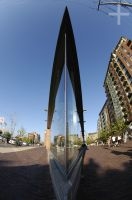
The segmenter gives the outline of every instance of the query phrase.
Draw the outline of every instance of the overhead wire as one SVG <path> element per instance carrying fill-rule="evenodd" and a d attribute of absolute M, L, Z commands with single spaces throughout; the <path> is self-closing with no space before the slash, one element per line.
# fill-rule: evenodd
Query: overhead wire
<path fill-rule="evenodd" d="M 118 7 L 116 6 L 120 4 L 112 4 L 114 5 L 110 4 L 112 5 L 108 4 L 102 5 L 100 3 L 100 6 L 99 11 L 105 14 L 105 15 L 109 15 L 109 17 L 114 17 L 115 16 L 110 16 L 109 13 L 108 9 L 109 10 L 111 10 L 111 11 L 116 13 L 118 11 L 115 9 L 114 8 Z M 126 18 L 125 23 L 130 24 L 128 25 L 132 25 L 132 18 L 130 18 L 130 16 L 132 13 L 132 7 L 129 7 L 129 5 L 120 5 L 123 9 L 129 11 L 129 16 Z M 121 3 L 119 2 L 124 3 L 132 3 L 132 2 L 124 1 L 119 1 L 121 0 L 115 1 L 111 0 L 113 1 L 107 0 L 109 1 L 100 1 L 101 3 L 104 2 L 102 3 L 106 2 L 104 3 L 111 2 L 118 2 Z"/>
<path fill-rule="evenodd" d="M 95 11 L 99 9 L 98 8 L 99 0 L 94 0 L 89 2 L 88 0 L 63 0 L 63 2 L 67 2 L 77 4 L 81 4 L 79 5 L 84 6 L 86 7 L 87 5 L 87 9 Z M 100 3 L 99 12 L 100 12 L 107 16 L 108 16 L 112 18 L 115 16 L 109 15 L 110 11 L 114 12 L 115 13 L 117 12 L 117 8 L 116 10 L 117 5 L 120 5 L 118 4 L 111 4 L 101 5 Z M 125 0 L 100 0 L 101 3 L 128 3 L 132 4 L 132 1 L 129 1 L 129 2 Z M 127 6 L 125 5 L 121 5 L 121 7 L 125 10 L 129 11 L 130 15 L 132 14 L 132 7 Z M 126 23 L 130 25 L 132 20 L 129 16 L 128 16 L 126 20 Z M 54 0 L 55 3 L 55 1 L 62 2 L 62 0 Z"/>

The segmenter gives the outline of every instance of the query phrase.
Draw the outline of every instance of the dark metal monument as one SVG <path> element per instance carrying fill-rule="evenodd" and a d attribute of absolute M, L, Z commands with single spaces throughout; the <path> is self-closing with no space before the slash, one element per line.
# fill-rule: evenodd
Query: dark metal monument
<path fill-rule="evenodd" d="M 79 68 L 75 43 L 72 27 L 67 7 L 66 7 L 61 25 L 57 43 L 55 53 L 53 65 L 49 97 L 47 125 L 46 139 L 45 143 L 46 147 L 49 151 L 49 156 L 50 170 L 53 184 L 57 200 L 58 199 L 63 200 L 71 199 L 75 199 L 77 190 L 79 183 L 81 174 L 83 158 L 85 153 L 86 147 L 84 140 L 84 124 L 82 96 Z M 81 147 L 76 144 L 76 141 L 79 137 L 82 142 L 82 146 Z"/>

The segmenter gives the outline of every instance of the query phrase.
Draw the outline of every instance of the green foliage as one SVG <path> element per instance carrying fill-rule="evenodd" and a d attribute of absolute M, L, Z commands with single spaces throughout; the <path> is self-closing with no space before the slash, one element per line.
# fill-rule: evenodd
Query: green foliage
<path fill-rule="evenodd" d="M 103 143 L 107 143 L 106 142 L 110 134 L 109 129 L 102 129 L 99 133 L 99 140 L 103 141 Z"/>
<path fill-rule="evenodd" d="M 28 137 L 24 137 L 23 136 L 22 141 L 27 143 L 28 145 L 30 143 L 30 139 Z"/>
<path fill-rule="evenodd" d="M 10 139 L 12 135 L 11 134 L 10 132 L 4 132 L 3 137 L 7 139 Z"/>
<path fill-rule="evenodd" d="M 17 131 L 19 133 L 20 137 L 23 137 L 26 133 L 25 129 L 22 127 L 20 127 L 22 128 Z"/>
<path fill-rule="evenodd" d="M 92 138 L 88 137 L 86 138 L 86 142 L 88 145 L 94 142 L 94 140 Z"/>
<path fill-rule="evenodd" d="M 22 141 L 21 138 L 17 138 L 16 141 L 16 146 L 21 146 Z"/>
<path fill-rule="evenodd" d="M 29 138 L 29 142 L 30 144 L 34 144 L 34 138 Z"/>
<path fill-rule="evenodd" d="M 117 119 L 115 123 L 111 124 L 111 126 L 107 127 L 106 128 L 101 130 L 99 133 L 99 139 L 102 140 L 105 144 L 106 142 L 107 141 L 109 136 L 113 136 L 113 135 L 115 136 L 122 135 L 125 131 L 127 127 L 127 126 L 123 120 L 124 119 L 119 118 L 121 119 Z"/>
<path fill-rule="evenodd" d="M 81 146 L 82 145 L 82 141 L 81 138 L 77 138 L 79 137 L 75 138 L 74 142 L 73 143 L 74 145 L 78 145 Z"/>
<path fill-rule="evenodd" d="M 113 123 L 111 127 L 112 131 L 112 134 L 110 135 L 116 135 L 114 136 L 121 135 L 125 132 L 125 131 L 127 127 L 127 126 L 123 120 L 124 119 L 118 119 L 114 124 Z"/>
<path fill-rule="evenodd" d="M 7 142 L 8 143 L 11 138 L 12 134 L 9 132 L 4 132 L 3 137 L 6 138 Z"/>

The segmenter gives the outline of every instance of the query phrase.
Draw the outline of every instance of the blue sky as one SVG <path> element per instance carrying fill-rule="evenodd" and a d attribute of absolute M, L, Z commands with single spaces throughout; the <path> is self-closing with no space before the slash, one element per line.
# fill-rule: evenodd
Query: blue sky
<path fill-rule="evenodd" d="M 96 131 L 98 115 L 106 99 L 103 84 L 111 52 L 115 47 L 121 36 L 125 36 L 132 40 L 132 10 L 121 8 L 121 12 L 129 12 L 129 16 L 125 16 L 121 18 L 121 25 L 117 25 L 117 17 L 109 17 L 108 13 L 112 12 L 116 12 L 117 8 L 109 6 L 107 7 L 101 6 L 101 10 L 97 12 L 97 4 L 95 1 L 81 0 L 0 0 L 0 72 L 1 76 L 0 81 L 0 116 L 4 116 L 9 125 L 11 117 L 16 121 L 16 131 L 23 126 L 27 132 L 36 131 L 40 134 L 42 139 L 46 125 L 47 113 L 43 110 L 47 108 L 51 74 L 55 48 L 61 22 L 65 7 L 68 6 L 73 28 L 77 50 L 79 63 L 82 88 L 84 109 L 88 110 L 84 114 L 86 122 L 85 125 L 85 132 L 91 132 Z"/>

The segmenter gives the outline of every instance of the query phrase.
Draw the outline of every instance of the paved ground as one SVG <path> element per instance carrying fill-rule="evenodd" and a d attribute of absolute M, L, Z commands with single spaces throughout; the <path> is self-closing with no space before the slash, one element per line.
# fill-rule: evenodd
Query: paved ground
<path fill-rule="evenodd" d="M 29 150 L 16 152 L 6 153 L 0 153 L 0 200 L 46 200 L 50 199 L 51 200 L 55 199 L 51 181 L 49 171 L 49 169 L 46 150 L 42 147 L 37 147 L 39 148 L 34 148 Z"/>
<path fill-rule="evenodd" d="M 85 156 L 84 165 L 84 177 L 81 181 L 79 187 L 76 200 L 128 200 L 132 199 L 132 140 L 126 144 L 119 147 L 110 148 L 100 147 L 90 147 Z M 28 150 L 8 153 L 0 153 L 0 200 L 55 200 L 54 192 L 53 190 L 50 176 L 46 150 L 42 147 L 39 147 Z"/>
<path fill-rule="evenodd" d="M 109 148 L 101 147 L 90 147 L 85 156 L 84 165 L 84 178 L 82 179 L 81 180 L 77 196 L 77 200 L 83 200 L 81 199 L 90 200 L 131 200 L 132 198 L 132 141 L 130 141 L 126 144 L 121 145 L 121 147 L 113 147 Z"/>
<path fill-rule="evenodd" d="M 0 153 L 8 153 L 21 151 L 26 150 L 32 149 L 35 147 L 31 146 L 27 146 L 23 147 L 25 146 L 21 147 L 17 147 L 12 145 L 13 146 L 9 146 L 9 144 L 6 148 L 3 144 L 3 147 L 1 144 L 0 149 Z"/>

